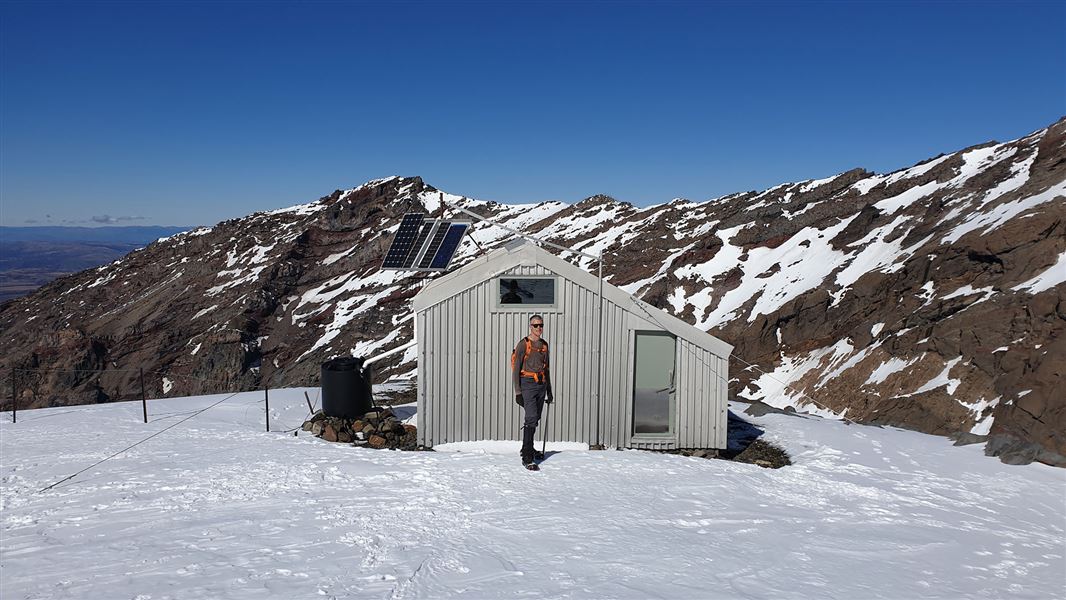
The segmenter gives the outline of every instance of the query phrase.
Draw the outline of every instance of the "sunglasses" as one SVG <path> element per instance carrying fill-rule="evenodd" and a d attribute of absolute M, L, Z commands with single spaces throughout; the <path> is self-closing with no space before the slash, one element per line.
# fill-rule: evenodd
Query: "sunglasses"
<path fill-rule="evenodd" d="M 543 328 L 545 324 L 541 323 L 534 323 L 536 324 L 531 324 L 531 327 L 534 328 Z"/>

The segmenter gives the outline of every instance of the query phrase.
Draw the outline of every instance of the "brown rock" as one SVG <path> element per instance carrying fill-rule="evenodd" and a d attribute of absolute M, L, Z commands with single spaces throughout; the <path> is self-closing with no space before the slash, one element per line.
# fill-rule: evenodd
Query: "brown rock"
<path fill-rule="evenodd" d="M 338 441 L 338 436 L 337 432 L 332 424 L 326 424 L 322 431 L 322 438 L 330 442 L 334 442 Z"/>

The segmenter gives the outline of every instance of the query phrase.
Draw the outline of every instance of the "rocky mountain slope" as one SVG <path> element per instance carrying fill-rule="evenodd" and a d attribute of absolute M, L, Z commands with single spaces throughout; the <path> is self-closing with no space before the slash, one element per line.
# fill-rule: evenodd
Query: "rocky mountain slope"
<path fill-rule="evenodd" d="M 293 208 L 259 213 L 163 239 L 110 265 L 62 278 L 33 294 L 0 306 L 1 368 L 38 369 L 19 373 L 20 406 L 87 403 L 140 396 L 140 368 L 150 396 L 197 394 L 229 389 L 314 384 L 322 360 L 347 353 L 369 357 L 411 340 L 410 304 L 423 276 L 378 269 L 401 215 L 414 210 L 455 217 L 458 205 L 525 232 L 593 254 L 603 251 L 608 281 L 735 345 L 730 393 L 781 407 L 790 405 L 868 423 L 889 424 L 942 435 L 989 435 L 986 451 L 1014 462 L 1039 461 L 1066 466 L 1066 396 L 1061 392 L 1066 345 L 1066 119 L 1022 139 L 971 147 L 884 176 L 856 169 L 826 179 L 794 183 L 697 202 L 680 199 L 642 209 L 601 195 L 573 204 L 506 205 L 449 195 L 414 177 L 377 180 Z M 502 228 L 478 222 L 457 256 L 456 267 L 510 239 Z M 376 378 L 411 379 L 416 374 L 413 349 L 382 361 Z"/>

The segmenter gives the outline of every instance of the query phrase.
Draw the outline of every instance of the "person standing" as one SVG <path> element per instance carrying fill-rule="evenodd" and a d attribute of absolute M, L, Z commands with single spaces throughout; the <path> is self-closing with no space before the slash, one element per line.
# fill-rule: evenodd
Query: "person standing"
<path fill-rule="evenodd" d="M 526 468 L 533 470 L 539 470 L 534 460 L 543 459 L 543 453 L 535 451 L 533 440 L 544 404 L 553 402 L 550 372 L 549 350 L 548 343 L 543 339 L 544 321 L 542 315 L 533 315 L 529 320 L 529 334 L 517 342 L 512 357 L 512 378 L 516 403 L 524 409 L 522 437 L 521 459 Z"/>

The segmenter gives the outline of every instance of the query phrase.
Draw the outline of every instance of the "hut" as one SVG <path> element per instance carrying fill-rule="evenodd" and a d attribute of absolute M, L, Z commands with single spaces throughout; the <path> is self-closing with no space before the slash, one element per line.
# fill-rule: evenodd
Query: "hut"
<path fill-rule="evenodd" d="M 414 298 L 415 334 L 418 350 L 418 442 L 428 447 L 455 441 L 520 439 L 521 410 L 512 399 L 510 355 L 518 340 L 527 334 L 529 317 L 542 314 L 551 353 L 551 373 L 555 400 L 537 432 L 551 441 L 571 441 L 611 447 L 652 449 L 727 448 L 727 365 L 732 346 L 642 301 L 528 241 L 516 240 L 430 283 Z"/>

